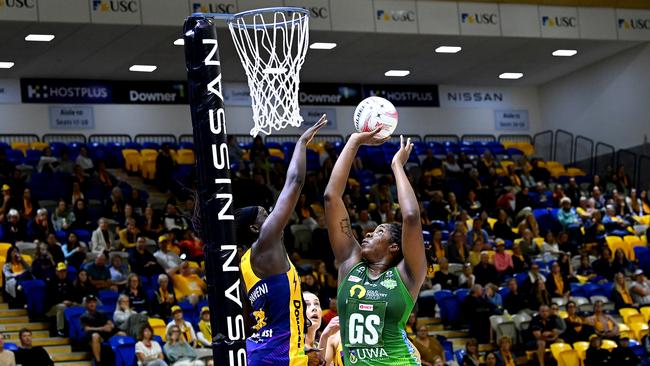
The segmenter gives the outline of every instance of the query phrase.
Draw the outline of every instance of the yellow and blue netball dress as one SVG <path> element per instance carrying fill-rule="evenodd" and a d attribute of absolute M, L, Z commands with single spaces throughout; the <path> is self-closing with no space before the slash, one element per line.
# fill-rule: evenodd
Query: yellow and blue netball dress
<path fill-rule="evenodd" d="M 249 249 L 241 258 L 241 271 L 246 286 L 247 294 L 253 309 L 252 315 L 255 319 L 254 334 L 247 339 L 248 364 L 254 366 L 268 365 L 287 366 L 307 366 L 308 359 L 304 352 L 304 328 L 305 324 L 303 303 L 299 276 L 294 266 L 290 262 L 290 268 L 287 272 L 261 279 L 254 274 L 250 260 L 251 250 Z"/>

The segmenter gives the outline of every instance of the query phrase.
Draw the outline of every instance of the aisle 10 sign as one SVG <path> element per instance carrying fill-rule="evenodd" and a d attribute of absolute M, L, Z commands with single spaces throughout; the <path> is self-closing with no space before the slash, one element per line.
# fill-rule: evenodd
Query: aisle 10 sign
<path fill-rule="evenodd" d="M 529 130 L 528 110 L 495 110 L 495 130 Z"/>
<path fill-rule="evenodd" d="M 93 107 L 89 106 L 51 106 L 49 109 L 50 129 L 94 129 L 94 120 Z"/>

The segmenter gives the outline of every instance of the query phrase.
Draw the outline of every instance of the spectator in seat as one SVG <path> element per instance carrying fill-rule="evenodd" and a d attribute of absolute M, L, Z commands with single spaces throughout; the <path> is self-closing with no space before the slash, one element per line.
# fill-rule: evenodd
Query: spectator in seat
<path fill-rule="evenodd" d="M 84 334 L 83 336 L 86 342 L 90 344 L 95 363 L 96 366 L 101 366 L 101 344 L 117 333 L 116 329 L 112 321 L 103 314 L 97 311 L 97 298 L 93 295 L 89 295 L 84 299 L 86 311 L 80 316 L 80 321 Z"/>
<path fill-rule="evenodd" d="M 421 360 L 423 366 L 434 366 L 434 359 L 436 356 L 444 360 L 444 349 L 436 337 L 429 336 L 427 326 L 423 324 L 418 326 L 416 336 L 412 342 L 415 347 L 420 354 Z"/>
<path fill-rule="evenodd" d="M 113 234 L 109 229 L 109 224 L 107 218 L 100 218 L 98 221 L 98 228 L 92 233 L 90 249 L 93 255 L 98 255 L 105 252 L 113 250 L 115 247 L 114 243 Z"/>
<path fill-rule="evenodd" d="M 512 256 L 513 266 L 513 273 L 519 273 L 523 272 L 528 271 L 531 265 L 531 261 L 529 256 L 522 253 L 520 243 L 513 243 L 513 252 Z"/>
<path fill-rule="evenodd" d="M 74 216 L 75 214 L 75 221 L 72 226 L 73 229 L 92 230 L 93 223 L 88 212 L 86 205 L 86 201 L 82 198 L 78 199 L 74 202 L 73 211 Z"/>
<path fill-rule="evenodd" d="M 169 183 L 172 182 L 172 178 L 174 170 L 176 164 L 172 156 L 169 144 L 164 143 L 160 151 L 157 156 L 155 164 L 156 167 L 155 178 L 162 192 L 169 192 Z"/>
<path fill-rule="evenodd" d="M 159 250 L 154 253 L 154 257 L 155 257 L 158 263 L 163 269 L 163 270 L 169 274 L 172 274 L 177 272 L 182 262 L 181 258 L 174 252 L 170 248 L 172 241 L 169 235 L 163 235 L 158 238 Z"/>
<path fill-rule="evenodd" d="M 6 220 L 2 224 L 2 230 L 4 235 L 3 240 L 6 242 L 13 244 L 20 241 L 24 241 L 28 238 L 27 234 L 27 230 L 23 220 L 22 220 L 18 211 L 12 208 L 8 212 L 6 215 Z"/>
<path fill-rule="evenodd" d="M 589 256 L 586 254 L 582 254 L 580 257 L 580 265 L 577 269 L 576 271 L 577 275 L 583 276 L 588 278 L 588 280 L 592 280 L 593 278 L 597 276 L 590 263 Z"/>
<path fill-rule="evenodd" d="M 15 351 L 15 357 L 16 365 L 21 365 L 25 366 L 29 365 L 48 366 L 55 366 L 50 356 L 42 346 L 32 346 L 32 332 L 25 328 L 19 330 L 20 345 L 17 351 Z"/>
<path fill-rule="evenodd" d="M 598 276 L 601 276 L 609 281 L 613 280 L 615 273 L 614 268 L 611 262 L 611 250 L 607 247 L 603 247 L 601 257 L 592 263 L 592 267 L 595 272 Z"/>
<path fill-rule="evenodd" d="M 567 317 L 564 321 L 566 325 L 566 329 L 562 336 L 565 341 L 571 344 L 580 341 L 587 341 L 590 335 L 593 334 L 593 327 L 585 323 L 585 320 L 577 313 L 577 304 L 573 301 L 569 301 L 566 305 L 567 313 Z"/>
<path fill-rule="evenodd" d="M 43 208 L 40 208 L 31 223 L 31 235 L 32 239 L 44 242 L 47 240 L 47 235 L 51 233 L 56 233 L 51 222 L 50 222 L 47 209 Z"/>
<path fill-rule="evenodd" d="M 497 238 L 496 241 L 496 252 L 493 258 L 494 266 L 499 275 L 502 276 L 512 273 L 514 266 L 512 257 L 509 253 L 505 252 L 505 243 L 503 239 Z"/>
<path fill-rule="evenodd" d="M 162 274 L 158 276 L 158 286 L 155 292 L 155 303 L 153 304 L 153 308 L 154 314 L 158 315 L 161 318 L 167 318 L 171 316 L 171 309 L 177 302 L 173 286 L 170 287 L 169 278 L 166 274 Z"/>
<path fill-rule="evenodd" d="M 442 231 L 438 230 L 434 230 L 432 237 L 431 248 L 432 252 L 435 256 L 435 261 L 439 263 L 443 258 L 447 259 L 447 249 L 446 245 L 442 241 Z"/>
<path fill-rule="evenodd" d="M 539 248 L 533 239 L 534 239 L 533 232 L 529 229 L 525 229 L 522 234 L 522 239 L 518 242 L 521 249 L 522 253 L 528 256 L 533 256 L 539 254 Z"/>
<path fill-rule="evenodd" d="M 203 306 L 200 310 L 200 316 L 201 320 L 198 323 L 199 331 L 197 334 L 197 338 L 201 344 L 206 347 L 211 347 L 212 343 L 212 335 L 210 319 L 210 311 L 208 306 Z"/>
<path fill-rule="evenodd" d="M 19 296 L 19 285 L 21 281 L 26 280 L 33 279 L 31 272 L 31 268 L 27 262 L 23 259 L 19 249 L 16 247 L 11 247 L 7 252 L 7 259 L 3 267 L 3 276 L 5 283 L 5 290 L 10 297 L 15 300 L 18 300 Z"/>
<path fill-rule="evenodd" d="M 435 273 L 431 283 L 435 285 L 440 285 L 441 289 L 450 290 L 454 290 L 458 288 L 458 276 L 455 275 L 449 272 L 449 264 L 446 258 L 443 257 L 439 262 L 440 269 Z"/>
<path fill-rule="evenodd" d="M 80 269 L 82 264 L 85 262 L 86 258 L 87 251 L 87 247 L 85 243 L 79 243 L 77 235 L 72 231 L 68 236 L 67 243 L 61 247 L 66 262 L 77 269 Z"/>
<path fill-rule="evenodd" d="M 465 288 L 470 289 L 474 286 L 476 279 L 475 275 L 473 273 L 472 265 L 469 263 L 465 263 L 463 267 L 463 273 L 460 274 L 458 279 L 458 283 L 460 288 Z"/>
<path fill-rule="evenodd" d="M 465 299 L 463 303 L 464 314 L 467 315 L 469 326 L 469 335 L 474 338 L 475 338 L 481 343 L 488 343 L 490 338 L 490 328 L 489 317 L 495 314 L 495 306 L 484 297 L 483 287 L 477 284 L 472 287 L 470 293 Z"/>
<path fill-rule="evenodd" d="M 166 231 L 170 232 L 174 232 L 176 237 L 182 237 L 182 233 L 189 228 L 187 221 L 179 212 L 177 207 L 172 203 L 168 203 L 166 206 L 166 213 L 164 219 L 164 227 Z"/>
<path fill-rule="evenodd" d="M 137 313 L 130 307 L 129 301 L 129 297 L 125 294 L 121 294 L 118 298 L 115 310 L 113 314 L 113 319 L 114 323 L 117 328 L 121 328 L 127 321 L 130 316 Z"/>
<path fill-rule="evenodd" d="M 620 272 L 615 275 L 615 281 L 614 290 L 612 293 L 612 301 L 614 302 L 616 310 L 623 308 L 639 308 L 639 304 L 634 302 L 630 289 L 626 282 L 625 277 L 623 273 Z"/>
<path fill-rule="evenodd" d="M 110 175 L 106 169 L 106 165 L 104 161 L 99 161 L 97 165 L 97 175 L 100 182 L 102 186 L 106 189 L 111 189 L 115 185 L 115 181 L 113 177 Z"/>
<path fill-rule="evenodd" d="M 554 262 L 551 266 L 551 274 L 546 282 L 546 286 L 549 294 L 552 298 L 555 297 L 559 297 L 568 298 L 570 290 L 570 287 L 568 278 L 562 274 L 558 262 Z"/>
<path fill-rule="evenodd" d="M 124 264 L 123 261 L 122 256 L 118 255 L 113 255 L 111 258 L 111 264 L 109 269 L 111 276 L 111 280 L 115 286 L 123 287 L 127 282 L 127 278 L 130 274 L 130 270 L 128 264 Z"/>
<path fill-rule="evenodd" d="M 183 312 L 179 305 L 175 305 L 171 308 L 172 314 L 172 321 L 169 322 L 166 327 L 167 335 L 167 341 L 173 340 L 169 336 L 169 331 L 174 327 L 179 328 L 181 337 L 184 341 L 189 343 L 192 347 L 196 347 L 197 340 L 195 331 L 193 327 L 190 322 L 186 321 L 183 316 Z"/>
<path fill-rule="evenodd" d="M 119 236 L 119 242 L 121 246 L 122 250 L 134 248 L 136 245 L 137 238 L 140 236 L 140 231 L 136 225 L 136 220 L 133 218 L 127 218 L 126 221 L 126 227 L 118 232 Z"/>
<path fill-rule="evenodd" d="M 503 238 L 501 239 L 513 241 L 515 239 L 515 235 L 512 229 L 508 215 L 505 210 L 499 209 L 498 211 L 497 222 L 495 222 L 493 228 L 494 236 L 498 238 Z"/>
<path fill-rule="evenodd" d="M 52 257 L 55 263 L 64 262 L 65 258 L 61 245 L 57 241 L 56 234 L 50 233 L 47 238 L 46 245 L 47 250 Z"/>
<path fill-rule="evenodd" d="M 146 312 L 150 311 L 150 308 L 148 300 L 144 290 L 141 285 L 140 278 L 137 274 L 132 273 L 128 277 L 126 281 L 127 287 L 123 293 L 129 297 L 129 301 L 134 310 L 139 313 L 142 312 Z"/>
<path fill-rule="evenodd" d="M 492 283 L 488 283 L 485 287 L 485 296 L 488 301 L 493 304 L 497 312 L 500 314 L 503 312 L 503 300 L 501 296 L 498 292 L 498 287 Z"/>
<path fill-rule="evenodd" d="M 462 359 L 461 366 L 479 366 L 480 362 L 479 343 L 477 339 L 473 338 L 467 341 L 465 349 L 466 352 Z"/>
<path fill-rule="evenodd" d="M 452 242 L 447 246 L 447 250 L 448 258 L 450 263 L 466 263 L 469 258 L 469 250 L 466 245 L 466 237 L 462 232 L 458 231 L 454 231 L 452 238 Z"/>
<path fill-rule="evenodd" d="M 52 223 L 55 231 L 66 231 L 72 227 L 75 221 L 75 217 L 73 212 L 69 209 L 65 200 L 61 199 L 58 203 L 57 207 L 52 215 Z"/>
<path fill-rule="evenodd" d="M 240 147 L 237 140 L 235 135 L 228 135 L 227 138 L 228 149 L 228 153 L 229 159 L 231 164 L 236 164 L 241 167 L 244 155 L 244 151 Z"/>
<path fill-rule="evenodd" d="M 594 366 L 609 365 L 613 364 L 612 359 L 611 353 L 607 350 L 601 348 L 602 344 L 602 339 L 598 336 L 594 334 L 589 339 L 590 344 L 586 352 L 585 366 Z"/>
<path fill-rule="evenodd" d="M 21 200 L 16 204 L 17 208 L 21 212 L 22 220 L 30 220 L 34 218 L 36 214 L 36 211 L 39 207 L 37 203 L 35 203 L 33 198 L 31 194 L 31 191 L 28 187 L 23 190 L 23 195 Z"/>
<path fill-rule="evenodd" d="M 467 234 L 467 244 L 471 247 L 473 247 L 474 243 L 480 242 L 484 247 L 486 250 L 485 246 L 490 244 L 488 244 L 489 239 L 487 231 L 482 228 L 482 222 L 479 218 L 475 218 L 472 223 L 472 228 Z"/>
<path fill-rule="evenodd" d="M 124 209 L 125 203 L 122 191 L 119 187 L 112 187 L 110 198 L 106 200 L 106 204 L 104 209 L 104 213 L 111 219 L 119 223 L 124 222 Z"/>
<path fill-rule="evenodd" d="M 530 326 L 534 339 L 533 343 L 531 344 L 532 348 L 536 350 L 537 359 L 540 366 L 545 366 L 545 348 L 557 340 L 560 333 L 555 319 L 551 316 L 549 307 L 546 305 L 540 305 L 538 314 L 533 317 L 531 321 Z"/>
<path fill-rule="evenodd" d="M 559 331 L 560 335 L 563 335 L 566 330 L 567 327 L 565 321 L 560 316 L 560 310 L 559 306 L 555 303 L 550 304 L 551 317 L 555 319 L 557 323 L 557 327 Z"/>
<path fill-rule="evenodd" d="M 59 159 L 53 155 L 51 149 L 47 147 L 43 149 L 43 153 L 39 160 L 36 168 L 37 172 L 47 174 L 52 174 L 57 171 L 60 165 Z"/>
<path fill-rule="evenodd" d="M 508 336 L 503 336 L 499 338 L 497 343 L 498 349 L 495 353 L 496 359 L 496 365 L 507 366 L 512 366 L 516 365 L 516 357 L 512 350 L 512 339 Z"/>
<path fill-rule="evenodd" d="M 560 248 L 559 244 L 555 238 L 555 236 L 551 230 L 546 231 L 545 239 L 540 250 L 543 258 L 545 262 L 549 262 L 553 260 L 558 258 L 559 255 L 564 252 Z"/>
<path fill-rule="evenodd" d="M 508 280 L 507 284 L 509 291 L 507 295 L 503 299 L 503 304 L 506 311 L 510 314 L 517 314 L 522 310 L 528 308 L 527 303 L 528 303 L 526 294 L 519 291 L 518 285 L 516 279 L 512 278 Z"/>
<path fill-rule="evenodd" d="M 138 362 L 142 364 L 142 366 L 167 366 L 161 345 L 157 341 L 153 339 L 154 332 L 150 325 L 147 324 L 141 329 L 138 341 L 135 346 L 135 352 Z"/>
<path fill-rule="evenodd" d="M 35 258 L 32 263 L 31 271 L 32 275 L 36 278 L 47 282 L 51 280 L 55 277 L 55 263 L 52 256 L 48 250 L 48 245 L 44 243 L 39 243 L 36 248 Z"/>
<path fill-rule="evenodd" d="M 109 288 L 114 285 L 111 279 L 111 275 L 110 270 L 106 263 L 107 259 L 105 254 L 99 254 L 93 263 L 87 266 L 86 269 L 91 282 L 96 289 L 105 289 Z"/>
<path fill-rule="evenodd" d="M 593 327 L 595 332 L 599 337 L 614 340 L 618 339 L 619 334 L 619 330 L 618 325 L 615 319 L 610 315 L 603 312 L 602 301 L 598 300 L 594 303 L 594 314 L 586 319 L 586 323 Z"/>
<path fill-rule="evenodd" d="M 77 277 L 73 283 L 73 294 L 75 303 L 82 304 L 85 298 L 90 295 L 97 296 L 98 292 L 95 286 L 91 283 L 90 279 L 86 270 L 82 269 L 77 273 Z"/>
<path fill-rule="evenodd" d="M 206 283 L 197 275 L 192 270 L 188 262 L 183 262 L 180 267 L 179 274 L 172 275 L 172 280 L 177 298 L 181 301 L 188 301 L 193 304 L 195 304 L 204 296 L 207 289 Z"/>
<path fill-rule="evenodd" d="M 614 258 L 612 262 L 612 267 L 616 274 L 620 272 L 625 273 L 630 273 L 634 272 L 634 265 L 626 258 L 625 254 L 621 248 L 617 248 L 614 254 Z"/>
<path fill-rule="evenodd" d="M 75 161 L 76 165 L 79 165 L 86 173 L 91 174 L 93 173 L 94 168 L 94 164 L 91 158 L 89 157 L 88 150 L 86 147 L 82 146 L 79 151 L 79 155 L 77 157 Z"/>
<path fill-rule="evenodd" d="M 473 269 L 473 273 L 476 278 L 476 283 L 484 286 L 488 283 L 499 283 L 499 277 L 496 269 L 494 265 L 489 262 L 489 256 L 487 251 L 483 251 L 480 255 L 480 263 Z"/>
<path fill-rule="evenodd" d="M 360 226 L 363 231 L 363 235 L 367 234 L 366 233 L 374 231 L 374 229 L 378 226 L 377 222 L 373 221 L 370 217 L 369 213 L 367 209 L 362 209 L 359 213 L 359 217 L 356 224 Z"/>
<path fill-rule="evenodd" d="M 182 253 L 186 254 L 188 260 L 194 261 L 199 263 L 205 260 L 204 255 L 203 243 L 193 231 L 189 230 L 184 233 L 184 239 L 179 244 Z"/>
<path fill-rule="evenodd" d="M 147 206 L 144 210 L 143 221 L 142 227 L 141 227 L 143 235 L 151 239 L 156 240 L 161 234 L 163 230 L 162 224 L 159 218 L 155 213 L 151 206 Z"/>
<path fill-rule="evenodd" d="M 539 282 L 546 283 L 546 278 L 540 271 L 539 264 L 535 263 L 532 263 L 528 272 L 528 276 L 524 282 L 523 285 L 525 291 L 532 291 L 534 283 Z M 538 307 L 534 307 L 534 309 Z"/>
<path fill-rule="evenodd" d="M 327 309 L 323 310 L 323 324 L 328 325 L 330 321 L 334 318 L 338 316 L 338 313 L 336 297 L 333 297 L 328 299 L 328 303 L 329 305 Z"/>
<path fill-rule="evenodd" d="M 645 276 L 643 270 L 637 269 L 634 273 L 632 277 L 633 281 L 630 286 L 630 291 L 632 294 L 635 303 L 637 303 L 641 306 L 650 305 L 650 283 Z"/>
<path fill-rule="evenodd" d="M 4 334 L 0 332 L 0 365 L 3 366 L 16 366 L 15 357 L 14 353 L 12 351 L 4 349 Z"/>
<path fill-rule="evenodd" d="M 164 347 L 164 351 L 172 366 L 204 366 L 204 362 L 197 359 L 197 353 L 184 338 L 182 335 L 182 331 L 178 325 L 173 325 L 167 328 L 167 342 Z"/>
<path fill-rule="evenodd" d="M 131 251 L 128 259 L 132 272 L 148 278 L 156 274 L 159 274 L 164 272 L 162 268 L 158 263 L 153 254 L 146 249 L 146 239 L 141 236 L 137 238 L 135 248 Z"/>
<path fill-rule="evenodd" d="M 434 191 L 432 198 L 427 209 L 428 217 L 433 221 L 437 220 L 446 222 L 448 218 L 448 212 L 445 207 L 446 203 L 443 199 L 443 193 L 440 191 Z"/>
<path fill-rule="evenodd" d="M 639 365 L 641 362 L 641 360 L 634 352 L 629 346 L 629 337 L 621 337 L 618 343 L 618 347 L 613 349 L 611 354 L 614 364 L 621 365 Z"/>
<path fill-rule="evenodd" d="M 65 321 L 64 312 L 66 308 L 74 305 L 75 301 L 73 286 L 72 282 L 67 279 L 67 266 L 62 261 L 56 265 L 56 276 L 46 283 L 46 308 L 50 309 L 45 315 L 49 317 L 56 317 L 56 327 L 58 336 L 64 337 Z"/>
<path fill-rule="evenodd" d="M 550 306 L 552 302 L 551 303 L 551 298 L 546 288 L 545 284 L 540 280 L 538 280 L 531 285 L 531 292 L 529 296 L 529 305 L 531 309 L 536 309 L 543 305 Z"/>

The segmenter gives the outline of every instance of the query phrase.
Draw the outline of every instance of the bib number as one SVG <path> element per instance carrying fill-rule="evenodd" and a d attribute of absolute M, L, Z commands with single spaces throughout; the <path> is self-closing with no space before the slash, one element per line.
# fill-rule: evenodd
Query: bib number
<path fill-rule="evenodd" d="M 348 319 L 347 334 L 344 335 L 345 339 L 345 345 L 348 347 L 379 347 L 383 346 L 383 342 L 382 335 L 387 304 L 386 302 L 374 301 L 361 301 L 354 299 L 348 299 L 347 304 L 347 308 L 349 316 Z"/>

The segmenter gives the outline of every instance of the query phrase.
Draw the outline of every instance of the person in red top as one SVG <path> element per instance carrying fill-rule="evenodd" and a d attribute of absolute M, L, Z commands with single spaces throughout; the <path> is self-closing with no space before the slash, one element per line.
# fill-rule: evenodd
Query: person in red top
<path fill-rule="evenodd" d="M 199 263 L 204 260 L 204 255 L 203 244 L 201 240 L 197 237 L 193 231 L 189 230 L 185 231 L 184 240 L 179 243 L 180 248 L 182 253 L 186 254 L 188 260 L 197 262 Z"/>
<path fill-rule="evenodd" d="M 505 244 L 504 240 L 500 239 L 496 239 L 496 252 L 493 258 L 494 265 L 497 271 L 500 275 L 508 274 L 512 272 L 514 267 L 512 258 L 511 254 L 505 252 Z"/>
<path fill-rule="evenodd" d="M 329 299 L 329 305 L 328 309 L 323 310 L 322 320 L 323 324 L 327 325 L 333 318 L 338 316 L 337 305 L 337 297 L 333 297 Z"/>

